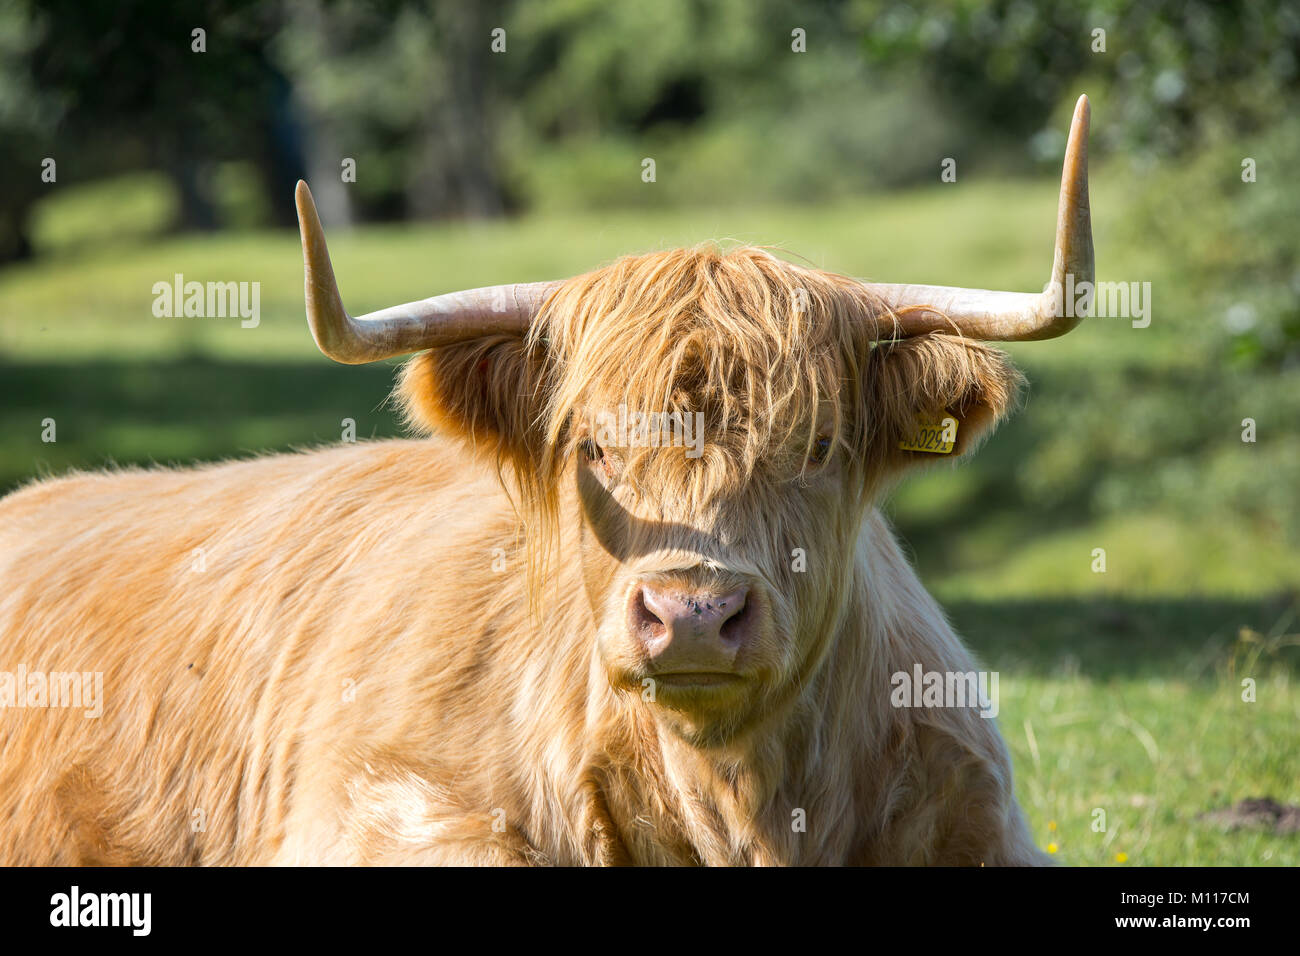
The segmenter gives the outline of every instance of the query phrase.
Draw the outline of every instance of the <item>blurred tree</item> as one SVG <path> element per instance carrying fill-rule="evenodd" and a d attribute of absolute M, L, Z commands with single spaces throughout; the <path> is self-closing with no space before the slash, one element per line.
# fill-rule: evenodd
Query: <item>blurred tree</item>
<path fill-rule="evenodd" d="M 498 121 L 498 58 L 491 51 L 491 30 L 504 22 L 505 3 L 489 0 L 475 4 L 347 1 L 327 5 L 313 0 L 287 3 L 288 21 L 273 42 L 275 56 L 295 81 L 300 102 L 313 127 L 308 142 L 314 158 L 308 163 L 322 179 L 328 170 L 336 183 L 343 158 L 356 160 L 356 181 L 346 191 L 362 218 L 428 217 L 452 215 L 491 216 L 505 209 L 494 136 Z"/>
<path fill-rule="evenodd" d="M 0 176 L 5 186 L 0 192 L 0 262 L 30 256 L 31 245 L 27 232 L 27 222 L 32 206 L 51 185 L 41 179 L 43 159 L 53 156 L 47 147 L 53 131 L 66 108 L 65 97 L 54 91 L 42 89 L 32 69 L 31 53 L 42 41 L 48 26 L 27 2 L 15 1 L 0 7 Z"/>
<path fill-rule="evenodd" d="M 638 202 L 709 202 L 780 198 L 813 198 L 930 179 L 940 145 L 970 139 L 960 112 L 937 104 L 905 63 L 887 71 L 870 68 L 861 52 L 863 17 L 851 2 L 796 3 L 789 0 L 665 0 L 652 4 L 560 0 L 514 7 L 512 30 L 522 54 L 507 63 L 513 109 L 507 126 L 509 179 L 523 196 L 569 206 Z M 658 191 L 628 189 L 628 174 L 651 151 L 670 175 Z"/>
<path fill-rule="evenodd" d="M 60 156 L 59 182 L 73 182 L 143 167 L 164 170 L 175 185 L 183 228 L 210 228 L 221 218 L 214 199 L 217 166 L 241 160 L 256 181 L 261 220 L 291 224 L 293 179 L 308 173 L 329 219 L 494 215 L 527 205 L 596 206 L 611 204 L 813 198 L 934 179 L 934 156 L 962 155 L 965 170 L 992 160 L 1012 169 L 1057 163 L 1064 144 L 1057 111 L 1086 88 L 1107 120 L 1096 129 L 1095 146 L 1153 161 L 1226 136 L 1253 134 L 1281 120 L 1299 92 L 1300 12 L 1284 0 L 1241 3 L 1097 0 L 1083 7 L 1060 0 L 942 0 L 922 7 L 896 0 L 655 0 L 550 0 L 546 4 L 499 0 L 204 0 L 187 6 L 152 0 L 86 5 L 78 0 L 10 0 L 0 13 L 0 204 L 0 259 L 24 254 L 27 212 L 42 193 L 38 161 Z M 658 190 L 636 189 L 640 159 L 653 153 L 668 173 Z M 206 53 L 192 52 L 191 30 L 206 30 Z M 345 159 L 355 160 L 356 181 L 345 183 L 339 173 Z"/>
<path fill-rule="evenodd" d="M 8 144 L 0 158 L 10 185 L 0 200 L 0 218 L 21 238 L 32 192 L 28 182 L 39 184 L 41 156 L 56 158 L 60 183 L 83 181 L 130 169 L 149 168 L 164 171 L 177 186 L 181 228 L 211 228 L 217 225 L 210 188 L 215 164 L 229 158 L 251 159 L 269 196 L 287 197 L 302 170 L 298 130 L 288 104 L 289 82 L 265 55 L 265 40 L 278 18 L 277 10 L 248 0 L 212 0 L 187 7 L 160 0 L 127 0 L 113 4 L 86 4 L 71 0 L 13 0 L 4 12 L 7 19 L 0 72 L 1 97 L 16 105 L 0 114 L 0 139 Z M 282 200 L 267 205 L 275 222 L 292 223 L 292 205 Z M 0 255 L 22 254 L 22 242 L 0 241 Z M 200 52 L 193 30 L 204 30 Z"/>
<path fill-rule="evenodd" d="M 938 92 L 992 125 L 1025 135 L 1041 130 L 1051 110 L 1064 99 L 1073 100 L 1086 76 L 1088 93 L 1107 103 L 1105 136 L 1112 147 L 1166 156 L 1195 147 L 1208 133 L 1257 130 L 1293 111 L 1300 85 L 1300 8 L 1290 0 L 1097 0 L 1084 5 L 1065 0 L 944 0 L 921 7 L 899 0 L 859 0 L 860 13 L 868 24 L 863 46 L 870 61 L 885 67 L 919 63 Z"/>

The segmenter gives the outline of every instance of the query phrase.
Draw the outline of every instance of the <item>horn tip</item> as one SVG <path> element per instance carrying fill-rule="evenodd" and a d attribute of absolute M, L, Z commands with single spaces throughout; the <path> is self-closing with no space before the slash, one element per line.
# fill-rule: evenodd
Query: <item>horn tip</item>
<path fill-rule="evenodd" d="M 1080 95 L 1076 103 L 1074 111 L 1074 123 L 1081 123 L 1087 124 L 1090 119 L 1090 99 L 1086 93 Z"/>
<path fill-rule="evenodd" d="M 295 203 L 300 222 L 304 221 L 307 217 L 307 213 L 309 210 L 314 212 L 315 208 L 314 200 L 306 181 L 299 179 L 295 188 Z"/>

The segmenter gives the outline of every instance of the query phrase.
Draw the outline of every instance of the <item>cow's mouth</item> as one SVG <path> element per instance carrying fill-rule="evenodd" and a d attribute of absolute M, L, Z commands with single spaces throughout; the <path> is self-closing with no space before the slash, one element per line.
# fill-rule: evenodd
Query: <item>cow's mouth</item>
<path fill-rule="evenodd" d="M 653 681 L 663 686 L 674 688 L 710 687 L 730 686 L 743 682 L 743 678 L 737 674 L 728 672 L 708 671 L 691 671 L 654 674 L 650 676 Z"/>

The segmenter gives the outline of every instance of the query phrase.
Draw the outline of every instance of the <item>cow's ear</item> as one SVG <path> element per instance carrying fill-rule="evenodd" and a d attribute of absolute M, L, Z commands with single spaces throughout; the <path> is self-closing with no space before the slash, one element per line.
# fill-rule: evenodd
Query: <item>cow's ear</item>
<path fill-rule="evenodd" d="M 945 334 L 930 334 L 876 345 L 872 353 L 870 385 L 867 393 L 879 461 L 901 467 L 950 459 L 971 452 L 1015 406 L 1024 380 L 1006 354 L 983 343 Z M 899 448 L 919 437 L 924 444 L 937 443 L 945 436 L 919 431 L 922 425 L 940 425 L 950 416 L 956 423 L 955 443 L 949 454 Z"/>
<path fill-rule="evenodd" d="M 539 366 L 519 336 L 492 335 L 418 354 L 404 366 L 396 393 L 408 423 L 420 430 L 454 435 L 475 451 L 495 460 L 506 459 L 521 467 L 535 461 L 538 450 L 535 401 Z"/>

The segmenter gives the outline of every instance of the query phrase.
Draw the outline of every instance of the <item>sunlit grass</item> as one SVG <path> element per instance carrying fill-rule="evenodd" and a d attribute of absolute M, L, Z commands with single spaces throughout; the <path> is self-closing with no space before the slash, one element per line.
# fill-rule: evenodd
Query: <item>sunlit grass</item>
<path fill-rule="evenodd" d="M 1052 677 L 1022 679 L 1012 676 L 1013 691 L 1004 683 L 1002 724 L 1019 774 L 1018 791 L 1041 846 L 1056 842 L 1058 863 L 1081 865 L 1115 864 L 1121 851 L 1132 865 L 1300 865 L 1300 834 L 1279 835 L 1258 827 L 1230 832 L 1198 815 L 1249 798 L 1267 795 L 1294 804 L 1300 797 L 1294 766 L 1300 747 L 1300 722 L 1294 674 L 1279 670 L 1259 680 L 1255 702 L 1243 702 L 1240 679 L 1217 673 L 1201 678 L 1172 675 L 1101 681 L 1067 673 Z"/>

